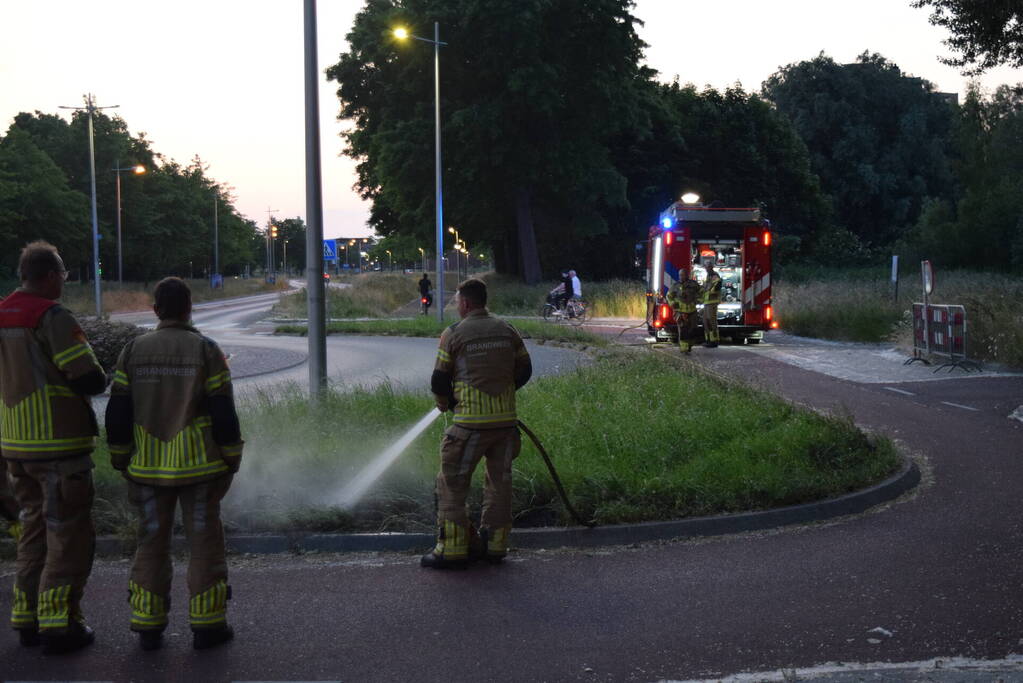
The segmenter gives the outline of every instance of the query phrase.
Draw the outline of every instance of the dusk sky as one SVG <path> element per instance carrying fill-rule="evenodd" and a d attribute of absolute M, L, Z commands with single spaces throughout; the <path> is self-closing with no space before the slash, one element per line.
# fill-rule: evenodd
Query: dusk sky
<path fill-rule="evenodd" d="M 122 0 L 17 2 L 4 0 L 5 37 L 0 46 L 0 123 L 4 131 L 19 111 L 68 114 L 59 105 L 81 105 L 84 92 L 95 93 L 99 106 L 116 104 L 134 134 L 144 130 L 156 151 L 185 164 L 197 153 L 208 164 L 211 177 L 235 188 L 236 205 L 243 214 L 264 226 L 269 207 L 280 217 L 304 216 L 303 41 L 301 0 L 276 0 L 260 4 L 242 0 L 143 2 Z M 939 90 L 963 94 L 968 80 L 937 60 L 946 53 L 943 30 L 928 25 L 928 11 L 910 8 L 908 0 L 827 0 L 721 0 L 704 4 L 679 0 L 638 0 L 634 12 L 645 23 L 639 34 L 648 45 L 647 62 L 665 79 L 723 88 L 736 82 L 753 91 L 780 66 L 825 53 L 840 62 L 849 62 L 865 50 L 879 52 L 910 74 L 932 81 Z M 323 79 L 320 95 L 322 128 L 325 236 L 367 236 L 368 208 L 352 190 L 355 163 L 341 155 L 335 86 Z M 344 39 L 362 2 L 355 0 L 318 1 L 320 69 L 325 69 L 347 47 Z M 979 79 L 986 89 L 1023 80 L 1021 69 L 999 68 Z"/>

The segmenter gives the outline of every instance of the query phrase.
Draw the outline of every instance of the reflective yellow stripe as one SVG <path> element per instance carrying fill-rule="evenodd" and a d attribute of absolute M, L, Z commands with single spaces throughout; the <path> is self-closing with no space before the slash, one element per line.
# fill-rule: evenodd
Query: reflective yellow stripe
<path fill-rule="evenodd" d="M 438 349 L 437 356 L 438 359 L 444 362 L 451 362 L 451 357 L 449 353 L 442 349 Z"/>
<path fill-rule="evenodd" d="M 69 600 L 72 586 L 68 584 L 41 592 L 38 599 L 38 622 L 40 629 L 55 628 L 67 628 L 70 612 L 70 604 Z"/>
<path fill-rule="evenodd" d="M 122 370 L 117 370 L 114 375 L 113 383 L 124 386 L 129 386 L 130 383 L 126 374 Z"/>
<path fill-rule="evenodd" d="M 221 387 L 230 381 L 230 375 L 229 371 L 224 371 L 207 379 L 205 383 L 205 387 L 207 391 L 211 391 Z"/>
<path fill-rule="evenodd" d="M 14 628 L 36 626 L 36 611 L 35 606 L 30 600 L 27 592 L 20 590 L 16 584 L 13 589 L 14 597 L 12 607 L 11 623 Z"/>
<path fill-rule="evenodd" d="M 485 424 L 510 421 L 514 422 L 516 418 L 515 389 L 510 385 L 504 392 L 495 396 L 482 391 L 465 382 L 455 382 L 454 391 L 457 403 L 455 410 L 454 422 L 466 424 Z"/>
<path fill-rule="evenodd" d="M 77 344 L 59 353 L 54 355 L 53 360 L 57 367 L 62 369 L 68 364 L 81 357 L 93 353 L 88 344 Z"/>
<path fill-rule="evenodd" d="M 210 626 L 226 622 L 226 613 L 228 588 L 226 582 L 221 580 L 205 591 L 191 597 L 189 603 L 189 611 L 190 621 L 193 626 Z"/>
<path fill-rule="evenodd" d="M 132 444 L 122 445 L 108 444 L 108 449 L 110 454 L 115 455 L 121 455 L 130 454 L 132 450 Z"/>
<path fill-rule="evenodd" d="M 149 628 L 165 626 L 168 622 L 167 615 L 167 600 L 163 597 L 150 592 L 133 581 L 129 581 L 129 603 L 132 608 L 131 625 Z"/>
<path fill-rule="evenodd" d="M 242 443 L 237 445 L 221 446 L 221 451 L 222 455 L 231 457 L 236 456 L 240 456 L 243 451 L 243 447 Z"/>
<path fill-rule="evenodd" d="M 0 440 L 0 446 L 3 450 L 18 453 L 42 453 L 91 449 L 95 448 L 96 440 L 95 436 L 60 439 L 21 440 L 4 438 Z"/>

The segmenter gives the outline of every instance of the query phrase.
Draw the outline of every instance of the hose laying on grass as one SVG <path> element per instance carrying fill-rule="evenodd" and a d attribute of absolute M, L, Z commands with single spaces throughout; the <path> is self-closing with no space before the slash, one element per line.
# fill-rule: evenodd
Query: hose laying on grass
<path fill-rule="evenodd" d="M 553 480 L 560 497 L 573 520 L 579 524 L 586 527 L 591 528 L 596 526 L 596 522 L 583 520 L 581 516 L 572 505 L 565 491 L 558 475 L 548 454 L 536 435 L 522 422 L 518 421 L 518 428 L 527 435 L 533 443 L 543 458 Z"/>

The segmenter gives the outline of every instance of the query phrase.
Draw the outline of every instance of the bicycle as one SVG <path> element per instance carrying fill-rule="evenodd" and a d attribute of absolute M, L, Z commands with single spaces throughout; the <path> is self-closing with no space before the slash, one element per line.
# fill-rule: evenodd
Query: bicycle
<path fill-rule="evenodd" d="M 548 301 L 541 307 L 540 314 L 545 321 L 557 323 L 562 322 L 575 325 L 582 325 L 590 316 L 587 302 L 581 299 L 570 299 L 565 308 L 560 308 L 552 297 L 548 297 Z"/>

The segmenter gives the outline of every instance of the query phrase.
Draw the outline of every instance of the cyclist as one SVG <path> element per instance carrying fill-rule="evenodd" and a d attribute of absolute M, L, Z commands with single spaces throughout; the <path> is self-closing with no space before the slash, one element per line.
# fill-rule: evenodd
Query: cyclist
<path fill-rule="evenodd" d="M 568 270 L 561 271 L 561 280 L 559 284 L 549 292 L 547 299 L 548 303 L 554 304 L 555 308 L 560 311 L 565 311 L 567 308 L 567 303 L 572 295 L 572 281 Z"/>
<path fill-rule="evenodd" d="M 421 301 L 425 299 L 421 307 L 423 314 L 427 313 L 429 307 L 432 303 L 432 294 L 431 290 L 432 284 L 426 273 L 423 273 L 423 277 L 418 283 Z"/>

